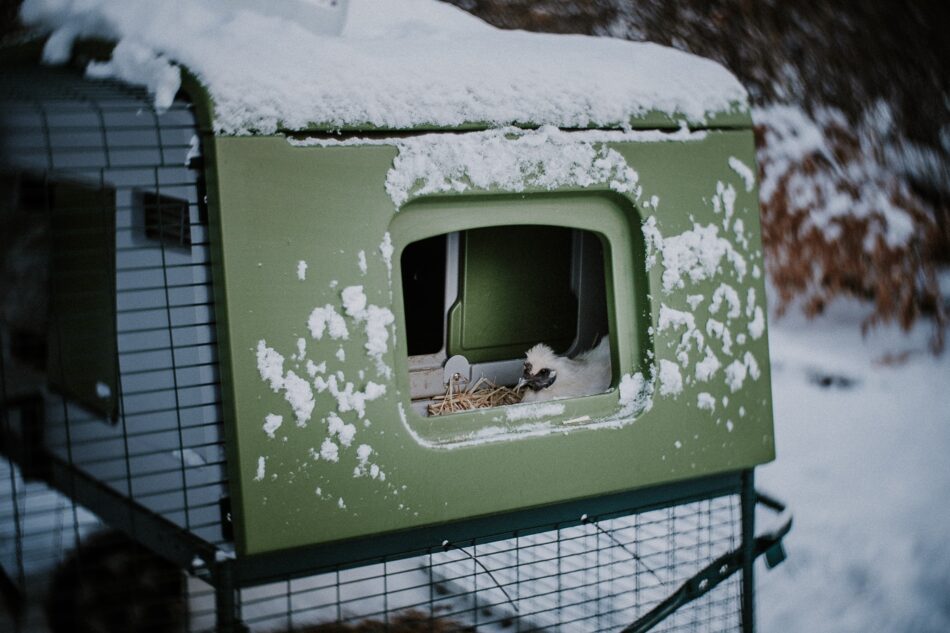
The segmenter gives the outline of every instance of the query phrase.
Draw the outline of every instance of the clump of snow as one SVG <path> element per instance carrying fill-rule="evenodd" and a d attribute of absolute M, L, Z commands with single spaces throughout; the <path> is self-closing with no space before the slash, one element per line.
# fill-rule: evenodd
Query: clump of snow
<path fill-rule="evenodd" d="M 564 413 L 566 405 L 558 403 L 538 403 L 536 404 L 527 404 L 516 406 L 506 408 L 506 418 L 508 421 L 531 420 L 538 420 L 544 418 L 558 416 Z"/>
<path fill-rule="evenodd" d="M 308 359 L 306 365 L 306 369 L 308 374 L 311 378 L 315 378 L 319 374 L 326 373 L 326 362 L 324 361 L 319 364 L 315 364 L 313 361 Z"/>
<path fill-rule="evenodd" d="M 722 344 L 722 352 L 728 356 L 732 354 L 732 337 L 731 332 L 725 324 L 715 319 L 711 318 L 707 320 L 706 329 L 707 335 L 714 337 L 720 340 Z"/>
<path fill-rule="evenodd" d="M 382 257 L 387 269 L 389 275 L 391 278 L 392 270 L 392 258 L 394 251 L 390 233 L 387 231 L 384 235 L 383 239 L 379 245 L 378 250 Z"/>
<path fill-rule="evenodd" d="M 320 449 L 320 455 L 324 460 L 335 463 L 339 461 L 339 447 L 331 438 L 325 438 Z"/>
<path fill-rule="evenodd" d="M 378 384 L 371 381 L 367 383 L 367 384 L 364 390 L 366 400 L 371 401 L 380 397 L 386 393 L 387 389 L 386 385 L 382 384 Z"/>
<path fill-rule="evenodd" d="M 733 156 L 729 156 L 728 163 L 731 169 L 742 179 L 747 192 L 751 192 L 755 183 L 755 175 L 751 168 L 749 167 L 739 159 Z"/>
<path fill-rule="evenodd" d="M 306 339 L 302 338 L 297 338 L 297 349 L 296 360 L 303 360 L 306 356 Z"/>
<path fill-rule="evenodd" d="M 306 279 L 306 274 L 308 266 L 307 262 L 303 260 L 299 260 L 297 264 L 297 275 L 298 279 L 302 281 Z"/>
<path fill-rule="evenodd" d="M 200 140 L 197 135 L 192 135 L 189 142 L 189 147 L 184 160 L 184 164 L 186 167 L 190 165 L 193 160 L 201 157 L 201 149 Z"/>
<path fill-rule="evenodd" d="M 101 381 L 97 381 L 95 388 L 97 396 L 101 399 L 107 399 L 112 395 L 112 391 L 108 384 Z"/>
<path fill-rule="evenodd" d="M 763 335 L 765 326 L 765 320 L 763 310 L 757 306 L 754 309 L 754 319 L 748 323 L 748 330 L 753 339 L 757 340 Z"/>
<path fill-rule="evenodd" d="M 390 367 L 383 362 L 382 358 L 388 349 L 389 327 L 395 320 L 393 313 L 387 308 L 374 305 L 369 305 L 362 286 L 349 286 L 342 291 L 342 299 L 345 312 L 358 323 L 362 323 L 367 341 L 365 347 L 369 356 L 375 361 L 377 373 L 382 376 L 389 378 L 392 371 Z"/>
<path fill-rule="evenodd" d="M 366 444 L 361 444 L 357 449 L 357 457 L 361 465 L 364 465 L 368 462 L 369 458 L 373 451 L 372 447 Z"/>
<path fill-rule="evenodd" d="M 353 472 L 353 476 L 358 478 L 363 477 L 368 475 L 371 479 L 385 481 L 386 475 L 377 464 L 369 462 L 370 457 L 374 451 L 371 446 L 362 443 L 357 449 L 357 458 L 358 462 Z"/>
<path fill-rule="evenodd" d="M 691 310 L 695 311 L 698 307 L 704 300 L 704 295 L 700 294 L 693 295 L 687 295 L 687 303 L 690 307 Z"/>
<path fill-rule="evenodd" d="M 273 349 L 267 346 L 265 340 L 260 340 L 257 347 L 257 363 L 259 372 L 261 377 L 271 388 L 275 392 L 277 392 L 283 387 L 284 381 L 283 369 L 284 357 Z"/>
<path fill-rule="evenodd" d="M 340 362 L 344 362 L 346 357 L 345 352 L 343 346 L 340 346 L 335 354 L 336 357 Z"/>
<path fill-rule="evenodd" d="M 657 253 L 662 254 L 664 270 L 662 277 L 663 292 L 669 293 L 677 288 L 684 288 L 686 280 L 695 283 L 708 279 L 720 271 L 724 259 L 731 263 L 739 281 L 743 279 L 747 270 L 747 265 L 743 256 L 736 251 L 729 240 L 719 236 L 719 227 L 711 224 L 705 226 L 695 223 L 692 229 L 673 237 L 664 237 L 658 229 L 655 218 L 651 216 L 641 224 L 647 247 L 647 265 L 649 269 L 655 262 Z"/>
<path fill-rule="evenodd" d="M 337 504 L 338 508 L 342 510 L 347 508 L 345 507 L 347 507 L 343 498 L 341 497 L 339 498 L 338 499 Z"/>
<path fill-rule="evenodd" d="M 747 109 L 745 90 L 732 74 L 715 62 L 655 44 L 614 39 L 532 33 L 496 29 L 458 9 L 432 0 L 351 0 L 345 28 L 339 36 L 323 35 L 298 24 L 312 22 L 271 9 L 266 16 L 248 6 L 210 0 L 154 2 L 147 0 L 26 0 L 20 14 L 27 25 L 55 30 L 46 58 L 65 61 L 75 37 L 106 37 L 141 49 L 146 60 L 172 60 L 188 67 L 206 86 L 215 105 L 215 131 L 226 134 L 273 133 L 280 128 L 302 130 L 316 123 L 336 128 L 368 125 L 397 130 L 415 126 L 456 126 L 470 121 L 500 126 L 517 122 L 573 127 L 627 126 L 631 119 L 655 110 L 694 122 L 705 122 L 708 113 Z M 123 78 L 131 83 L 154 83 L 159 69 L 144 68 Z"/>
<path fill-rule="evenodd" d="M 365 250 L 360 250 L 357 255 L 357 261 L 359 269 L 362 275 L 366 275 L 368 270 L 368 266 L 366 258 Z"/>
<path fill-rule="evenodd" d="M 706 346 L 704 358 L 696 363 L 695 368 L 695 379 L 700 382 L 705 382 L 711 379 L 722 365 L 710 346 Z"/>
<path fill-rule="evenodd" d="M 264 432 L 272 439 L 275 437 L 275 433 L 282 424 L 283 420 L 282 416 L 274 414 L 269 414 L 265 417 L 265 421 L 263 427 Z"/>
<path fill-rule="evenodd" d="M 724 300 L 730 305 L 726 315 L 728 319 L 737 319 L 741 314 L 741 303 L 737 291 L 730 285 L 723 283 L 714 291 L 709 309 L 710 314 L 718 314 Z"/>
<path fill-rule="evenodd" d="M 707 410 L 711 412 L 715 412 L 716 400 L 709 392 L 702 392 L 697 395 L 697 407 L 702 410 Z"/>
<path fill-rule="evenodd" d="M 652 407 L 652 403 L 649 399 L 650 392 L 652 391 L 652 381 L 647 381 L 641 372 L 637 372 L 633 374 L 625 374 L 621 377 L 621 381 L 619 387 L 619 403 L 624 411 L 634 410 L 648 410 Z"/>
<path fill-rule="evenodd" d="M 355 425 L 346 423 L 337 415 L 331 412 L 327 418 L 328 431 L 331 437 L 337 437 L 344 447 L 348 447 L 351 445 L 356 433 Z"/>
<path fill-rule="evenodd" d="M 659 363 L 660 394 L 666 396 L 675 396 L 681 393 L 683 389 L 683 380 L 679 366 L 671 361 L 662 358 Z"/>
<path fill-rule="evenodd" d="M 335 309 L 330 303 L 322 307 L 314 308 L 309 317 L 308 322 L 308 328 L 313 339 L 321 340 L 326 330 L 330 337 L 335 340 L 348 339 L 349 335 L 345 321 L 342 316 L 337 313 Z"/>
<path fill-rule="evenodd" d="M 284 380 L 283 386 L 285 390 L 285 398 L 292 407 L 296 417 L 296 422 L 298 426 L 306 426 L 307 422 L 310 418 L 315 405 L 312 389 L 308 381 L 299 377 L 292 371 L 288 371 Z"/>
<path fill-rule="evenodd" d="M 725 368 L 725 381 L 733 394 L 741 389 L 748 372 L 746 365 L 741 360 L 735 360 Z"/>
<path fill-rule="evenodd" d="M 567 186 L 587 187 L 604 182 L 618 192 L 638 192 L 638 176 L 620 153 L 604 144 L 589 140 L 595 135 L 566 132 L 550 126 L 545 126 L 537 130 L 499 129 L 462 135 L 432 134 L 399 140 L 399 152 L 386 178 L 386 188 L 396 207 L 402 206 L 411 195 L 423 195 L 442 192 L 461 192 L 471 188 L 486 189 L 496 188 L 520 192 L 530 187 L 550 190 Z"/>
<path fill-rule="evenodd" d="M 752 352 L 746 351 L 743 357 L 743 361 L 748 370 L 748 374 L 753 380 L 757 380 L 759 377 L 761 372 L 757 362 Z"/>
<path fill-rule="evenodd" d="M 99 79 L 114 78 L 131 83 L 144 85 L 153 97 L 156 110 L 161 113 L 171 106 L 181 85 L 181 70 L 171 63 L 167 57 L 150 48 L 130 39 L 122 39 L 113 50 L 111 59 L 106 62 L 89 62 L 85 72 L 88 77 Z"/>
<path fill-rule="evenodd" d="M 350 286 L 343 289 L 341 294 L 344 308 L 347 315 L 355 318 L 360 315 L 365 311 L 367 303 L 367 298 L 363 290 L 363 286 Z"/>
<path fill-rule="evenodd" d="M 386 393 L 386 386 L 369 381 L 364 391 L 356 391 L 352 382 L 346 382 L 342 389 L 340 389 L 338 376 L 330 376 L 329 380 L 325 382 L 326 387 L 337 400 L 337 408 L 342 414 L 353 410 L 361 420 L 365 415 L 365 403 L 377 399 Z"/>
<path fill-rule="evenodd" d="M 705 341 L 701 332 L 697 329 L 694 316 L 690 313 L 673 309 L 662 303 L 658 321 L 658 331 L 663 332 L 669 329 L 676 329 L 683 328 L 684 332 L 675 350 L 676 358 L 684 368 L 689 363 L 689 351 L 695 341 L 697 349 L 701 349 Z"/>
<path fill-rule="evenodd" d="M 256 481 L 263 481 L 266 473 L 266 459 L 263 455 L 258 458 L 256 473 L 254 480 Z"/>
<path fill-rule="evenodd" d="M 717 189 L 716 193 L 712 199 L 715 213 L 724 213 L 723 228 L 728 230 L 730 223 L 735 211 L 736 192 L 733 186 L 719 181 L 717 184 Z"/>

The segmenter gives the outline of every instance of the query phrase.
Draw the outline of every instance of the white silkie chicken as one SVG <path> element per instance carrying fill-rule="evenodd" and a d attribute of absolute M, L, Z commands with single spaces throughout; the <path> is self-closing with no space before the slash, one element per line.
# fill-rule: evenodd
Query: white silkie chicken
<path fill-rule="evenodd" d="M 537 402 L 600 393 L 608 389 L 611 379 L 610 347 L 608 337 L 604 336 L 596 347 L 581 354 L 572 359 L 556 355 L 551 348 L 544 344 L 538 344 L 527 351 L 523 374 L 515 388 L 528 387 L 521 402 Z"/>

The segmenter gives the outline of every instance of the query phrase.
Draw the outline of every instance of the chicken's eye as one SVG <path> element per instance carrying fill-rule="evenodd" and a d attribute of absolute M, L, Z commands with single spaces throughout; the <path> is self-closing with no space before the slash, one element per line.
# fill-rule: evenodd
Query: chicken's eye
<path fill-rule="evenodd" d="M 549 375 L 550 371 L 550 370 L 546 368 L 539 371 L 538 374 L 539 377 L 545 377 Z"/>

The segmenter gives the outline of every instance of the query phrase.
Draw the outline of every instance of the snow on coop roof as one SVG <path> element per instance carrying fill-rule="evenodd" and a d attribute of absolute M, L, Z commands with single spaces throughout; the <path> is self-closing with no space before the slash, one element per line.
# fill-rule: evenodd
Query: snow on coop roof
<path fill-rule="evenodd" d="M 280 130 L 378 128 L 448 127 L 469 124 L 492 126 L 512 124 L 553 125 L 561 127 L 624 127 L 653 111 L 700 124 L 712 113 L 746 111 L 746 93 L 735 77 L 715 62 L 658 45 L 592 37 L 542 34 L 497 29 L 454 7 L 432 0 L 350 0 L 346 24 L 340 35 L 323 35 L 268 7 L 268 2 L 199 0 L 25 0 L 21 14 L 26 23 L 52 32 L 43 55 L 48 62 L 66 62 L 76 38 L 103 37 L 119 42 L 111 62 L 92 64 L 86 71 L 95 76 L 112 76 L 149 87 L 159 106 L 171 101 L 178 86 L 178 64 L 187 68 L 203 83 L 213 100 L 216 131 L 226 134 L 271 133 Z M 292 0 L 319 12 L 320 0 Z"/>

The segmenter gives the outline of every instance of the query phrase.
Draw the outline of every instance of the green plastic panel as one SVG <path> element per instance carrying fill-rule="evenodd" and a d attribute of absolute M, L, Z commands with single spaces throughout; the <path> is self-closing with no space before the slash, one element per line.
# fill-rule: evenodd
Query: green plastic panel
<path fill-rule="evenodd" d="M 45 186 L 50 212 L 50 314 L 47 369 L 50 385 L 99 414 L 114 420 L 118 418 L 115 263 L 115 191 L 66 182 L 47 182 Z"/>
<path fill-rule="evenodd" d="M 231 491 L 239 553 L 257 553 L 385 533 L 581 499 L 755 466 L 774 458 L 768 347 L 763 325 L 751 307 L 765 308 L 757 193 L 730 165 L 730 157 L 755 168 L 751 130 L 710 132 L 689 142 L 630 142 L 610 144 L 638 174 L 641 191 L 621 194 L 604 185 L 516 193 L 470 189 L 461 193 L 415 198 L 397 210 L 385 189 L 386 178 L 398 150 L 391 146 L 294 147 L 281 137 L 215 138 L 207 153 L 213 230 L 216 247 L 218 307 Z M 430 236 L 471 229 L 517 225 L 556 226 L 587 230 L 603 236 L 615 387 L 608 393 L 562 401 L 544 412 L 523 405 L 433 418 L 419 417 L 410 406 L 400 254 L 406 245 Z M 743 262 L 743 274 L 729 264 L 681 287 L 664 288 L 665 262 L 643 235 L 644 220 L 666 237 L 683 236 L 697 226 L 716 227 L 714 237 L 727 239 Z M 693 348 L 678 391 L 658 380 L 644 407 L 629 414 L 621 397 L 633 374 L 660 375 L 682 352 L 684 329 L 660 324 L 664 309 L 692 314 L 699 332 L 716 351 L 721 367 L 702 382 L 691 371 L 699 357 Z M 282 373 L 306 377 L 309 360 L 325 383 L 333 376 L 337 389 L 313 387 L 314 409 L 308 421 L 298 425 L 284 389 L 274 390 L 258 369 L 258 349 L 262 346 L 283 356 Z M 368 353 L 367 319 L 347 314 L 343 291 L 361 285 L 369 308 L 394 314 L 378 358 Z M 308 322 L 316 307 L 341 316 L 349 336 L 313 338 Z M 363 417 L 346 404 L 345 384 L 362 393 L 371 381 L 386 391 L 366 401 Z M 730 317 L 728 300 L 714 312 L 713 298 L 725 284 L 741 298 L 742 310 Z M 712 325 L 720 319 L 734 335 L 727 354 Z M 355 432 L 349 446 L 333 435 L 337 417 Z M 282 424 L 271 437 L 262 428 L 268 415 L 282 415 Z M 324 441 L 332 434 L 339 453 L 320 454 Z M 735 195 L 726 215 L 720 193 L 725 186 Z M 755 368 L 736 389 L 737 364 L 749 368 Z M 372 449 L 363 462 L 359 457 L 362 445 Z M 307 263 L 304 279 L 297 275 L 300 261 Z M 387 237 L 394 250 L 385 257 Z"/>
<path fill-rule="evenodd" d="M 496 227 L 467 231 L 462 234 L 462 256 L 460 266 L 460 297 L 449 313 L 448 355 L 462 354 L 472 363 L 516 358 L 535 342 L 544 341 L 559 353 L 566 350 L 574 340 L 577 326 L 577 300 L 571 287 L 572 235 L 570 230 L 558 227 Z"/>

